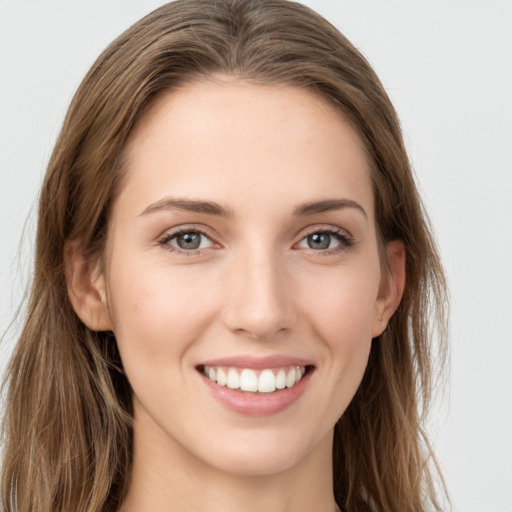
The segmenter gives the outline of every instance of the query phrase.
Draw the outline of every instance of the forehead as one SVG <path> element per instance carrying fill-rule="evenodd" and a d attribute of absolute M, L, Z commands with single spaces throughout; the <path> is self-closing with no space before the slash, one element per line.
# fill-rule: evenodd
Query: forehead
<path fill-rule="evenodd" d="M 213 194 L 218 201 L 238 202 L 245 207 L 258 201 L 288 203 L 329 198 L 334 195 L 355 196 L 373 216 L 373 197 L 368 160 L 364 146 L 356 131 L 338 110 L 326 100 L 306 90 L 288 86 L 262 85 L 241 81 L 198 81 L 159 97 L 135 128 L 126 147 L 127 173 L 122 192 L 132 205 L 143 209 L 145 203 L 157 200 L 164 194 L 195 196 L 208 199 Z"/>

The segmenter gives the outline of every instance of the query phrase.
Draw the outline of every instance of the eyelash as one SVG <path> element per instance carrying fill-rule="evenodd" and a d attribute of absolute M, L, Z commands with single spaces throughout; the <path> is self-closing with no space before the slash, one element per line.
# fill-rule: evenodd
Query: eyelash
<path fill-rule="evenodd" d="M 313 229 L 305 233 L 298 243 L 294 244 L 294 247 L 305 240 L 310 236 L 315 234 L 324 235 L 328 235 L 336 239 L 340 244 L 332 249 L 316 250 L 309 247 L 309 251 L 319 256 L 330 256 L 352 248 L 356 241 L 346 231 L 330 227 Z M 192 233 L 196 233 L 206 238 L 214 245 L 216 244 L 213 238 L 201 229 L 191 226 L 189 227 L 183 227 L 162 236 L 158 241 L 161 246 L 170 252 L 188 256 L 198 256 L 211 247 L 200 249 L 184 250 L 170 244 L 170 242 L 181 234 Z"/>

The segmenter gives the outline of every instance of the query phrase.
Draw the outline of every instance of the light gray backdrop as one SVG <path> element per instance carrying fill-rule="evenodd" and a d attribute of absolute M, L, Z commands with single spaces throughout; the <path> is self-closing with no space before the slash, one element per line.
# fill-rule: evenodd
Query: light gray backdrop
<path fill-rule="evenodd" d="M 374 65 L 398 110 L 417 175 L 435 227 L 451 285 L 452 301 L 452 364 L 450 392 L 438 406 L 432 418 L 430 429 L 446 475 L 456 512 L 512 512 L 512 298 L 512 0 L 310 0 L 305 3 L 319 11 L 343 31 Z M 21 298 L 30 270 L 36 197 L 46 163 L 70 98 L 87 69 L 106 44 L 141 16 L 164 2 L 155 0 L 0 0 L 0 333 L 6 329 Z M 11 330 L 0 349 L 0 363 L 4 364 L 16 329 Z M 19 243 L 27 219 L 25 243 Z"/>

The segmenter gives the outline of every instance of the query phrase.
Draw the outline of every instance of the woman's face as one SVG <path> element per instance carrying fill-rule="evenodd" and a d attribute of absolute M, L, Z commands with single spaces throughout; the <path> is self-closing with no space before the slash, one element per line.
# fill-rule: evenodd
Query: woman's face
<path fill-rule="evenodd" d="M 113 207 L 106 252 L 104 283 L 110 318 L 127 376 L 134 391 L 135 437 L 152 455 L 186 459 L 236 474 L 271 474 L 310 459 L 330 457 L 333 427 L 355 394 L 367 363 L 372 338 L 385 328 L 386 295 L 381 280 L 369 166 L 361 141 L 350 125 L 327 102 L 305 91 L 290 87 L 260 86 L 238 81 L 211 82 L 203 81 L 161 97 L 137 127 L 127 146 L 127 176 Z"/>

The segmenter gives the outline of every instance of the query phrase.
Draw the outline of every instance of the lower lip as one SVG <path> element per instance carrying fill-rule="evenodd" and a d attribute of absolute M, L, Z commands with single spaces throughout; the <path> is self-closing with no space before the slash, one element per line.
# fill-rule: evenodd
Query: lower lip
<path fill-rule="evenodd" d="M 255 393 L 232 389 L 222 386 L 220 386 L 201 374 L 200 375 L 210 391 L 219 402 L 229 409 L 240 414 L 250 416 L 264 416 L 276 414 L 285 410 L 298 400 L 304 392 L 308 384 L 312 371 L 308 371 L 297 384 L 292 387 L 270 393 Z"/>

